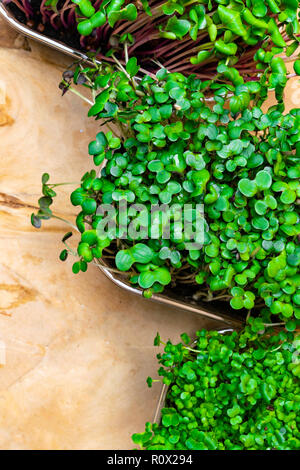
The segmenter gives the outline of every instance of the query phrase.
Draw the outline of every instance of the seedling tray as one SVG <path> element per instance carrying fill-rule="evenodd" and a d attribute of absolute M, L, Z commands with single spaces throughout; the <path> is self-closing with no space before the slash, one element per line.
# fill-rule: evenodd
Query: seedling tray
<path fill-rule="evenodd" d="M 33 29 L 32 29 L 25 25 L 17 19 L 15 17 L 11 10 L 10 11 L 9 5 L 5 5 L 2 0 L 0 0 L 0 15 L 8 22 L 11 27 L 20 33 L 40 43 L 66 54 L 75 59 L 82 59 L 89 62 L 89 59 L 87 55 L 80 51 L 48 36 Z"/>
<path fill-rule="evenodd" d="M 199 315 L 208 319 L 220 322 L 233 328 L 237 328 L 241 327 L 243 323 L 242 318 L 235 315 L 227 305 L 220 304 L 217 308 L 216 303 L 212 302 L 212 306 L 202 302 L 176 295 L 173 289 L 166 289 L 164 294 L 153 294 L 151 298 L 146 300 L 148 300 L 160 303 L 168 306 Z M 129 292 L 142 297 L 143 293 L 142 289 L 135 287 L 127 280 L 126 275 L 122 275 L 114 272 L 102 259 L 97 261 L 97 265 L 105 275 L 117 285 L 123 289 Z"/>
<path fill-rule="evenodd" d="M 165 294 L 153 294 L 151 300 L 165 305 L 196 314 L 211 320 L 219 321 L 233 327 L 239 327 L 242 323 L 242 318 L 237 317 L 226 304 L 219 307 L 208 305 L 203 302 L 196 302 L 191 298 L 180 296 L 173 290 L 166 290 Z M 78 60 L 90 61 L 89 57 L 82 52 L 44 34 L 30 28 L 17 20 L 11 10 L 0 0 L 0 14 L 10 25 L 14 29 L 20 33 L 42 44 L 50 47 Z M 97 264 L 101 270 L 110 280 L 123 289 L 138 296 L 142 296 L 143 292 L 140 288 L 133 287 L 125 276 L 114 273 L 111 269 L 103 260 L 98 260 Z"/>

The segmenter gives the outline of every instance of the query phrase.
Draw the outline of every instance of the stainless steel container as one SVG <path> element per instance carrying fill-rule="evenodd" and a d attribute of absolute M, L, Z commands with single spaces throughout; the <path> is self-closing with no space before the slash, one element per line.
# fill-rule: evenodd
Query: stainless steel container
<path fill-rule="evenodd" d="M 230 308 L 228 306 L 228 311 L 224 312 L 219 312 L 215 307 L 206 305 L 204 302 L 188 301 L 178 298 L 175 293 L 172 292 L 167 294 L 153 294 L 150 300 L 164 304 L 168 306 L 177 308 L 181 310 L 190 312 L 211 319 L 209 320 L 219 321 L 234 328 L 239 328 L 243 323 L 241 319 L 234 316 L 234 314 L 230 312 Z M 142 289 L 135 287 L 123 276 L 112 271 L 104 261 L 100 259 L 96 262 L 103 273 L 117 285 L 127 291 L 136 295 L 142 296 L 143 292 Z"/>
<path fill-rule="evenodd" d="M 9 5 L 5 5 L 2 0 L 0 0 L 0 14 L 9 24 L 12 28 L 16 30 L 20 33 L 40 43 L 50 47 L 70 56 L 76 59 L 83 59 L 89 61 L 88 56 L 82 52 L 67 45 L 57 40 L 55 40 L 44 34 L 30 28 L 19 21 L 15 18 L 13 14 L 9 8 Z"/>
<path fill-rule="evenodd" d="M 235 316 L 230 312 L 230 308 L 226 308 L 226 312 L 220 312 L 215 308 L 199 302 L 192 301 L 187 301 L 177 297 L 174 292 L 167 294 L 154 294 L 151 299 L 152 300 L 168 306 L 178 308 L 182 310 L 194 313 L 204 317 L 224 323 L 233 327 L 237 327 L 242 324 L 242 320 Z M 9 8 L 0 0 L 0 14 L 10 25 L 14 29 L 32 39 L 40 43 L 55 49 L 76 59 L 82 59 L 89 62 L 87 55 L 80 51 L 72 48 L 62 43 L 32 29 L 23 24 L 15 18 Z M 111 271 L 109 267 L 101 259 L 97 263 L 102 272 L 117 285 L 129 292 L 137 295 L 142 296 L 142 290 L 133 286 L 122 276 Z"/>

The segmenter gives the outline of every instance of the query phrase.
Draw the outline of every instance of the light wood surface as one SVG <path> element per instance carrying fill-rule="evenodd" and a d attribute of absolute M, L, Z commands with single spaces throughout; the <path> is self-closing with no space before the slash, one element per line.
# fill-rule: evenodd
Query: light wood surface
<path fill-rule="evenodd" d="M 149 390 L 145 382 L 148 375 L 154 375 L 157 369 L 153 339 L 158 330 L 164 338 L 178 339 L 181 332 L 191 333 L 204 325 L 204 321 L 190 314 L 172 310 L 128 294 L 115 286 L 94 266 L 89 267 L 88 272 L 75 276 L 71 271 L 72 260 L 62 263 L 57 259 L 61 249 L 60 240 L 67 228 L 61 223 L 50 221 L 39 231 L 31 227 L 29 218 L 41 193 L 40 177 L 44 171 L 49 172 L 53 181 L 78 181 L 85 170 L 93 168 L 86 147 L 99 128 L 99 123 L 87 118 L 87 106 L 76 97 L 68 94 L 62 98 L 58 85 L 66 58 L 54 52 L 25 41 L 0 22 L 0 228 L 0 363 L 0 449 L 129 449 L 133 447 L 130 437 L 133 432 L 141 432 L 146 421 L 152 419 L 160 388 L 159 383 Z M 61 215 L 71 218 L 75 211 L 69 202 L 69 190 L 65 187 L 60 193 L 58 206 Z"/>

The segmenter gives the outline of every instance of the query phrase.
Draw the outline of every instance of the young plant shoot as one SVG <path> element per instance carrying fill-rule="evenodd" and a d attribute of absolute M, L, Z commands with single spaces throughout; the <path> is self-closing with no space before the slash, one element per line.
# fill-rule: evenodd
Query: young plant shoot
<path fill-rule="evenodd" d="M 168 389 L 165 405 L 161 411 L 160 423 L 146 423 L 145 432 L 132 435 L 133 442 L 141 449 L 153 450 L 300 450 L 299 412 L 300 408 L 300 388 L 299 384 L 300 366 L 296 359 L 299 352 L 299 341 L 292 333 L 282 332 L 276 335 L 267 332 L 263 335 L 264 325 L 257 319 L 241 333 L 221 334 L 216 331 L 201 330 L 196 333 L 197 341 L 189 346 L 190 338 L 184 333 L 180 344 L 174 344 L 170 341 L 163 343 L 165 351 L 157 356 L 160 366 L 158 374 Z M 154 345 L 159 346 L 161 338 L 157 335 Z M 150 387 L 153 381 L 149 376 L 147 382 Z"/>
<path fill-rule="evenodd" d="M 154 292 L 162 292 L 166 285 L 170 288 L 181 287 L 192 294 L 198 290 L 198 297 L 203 301 L 221 300 L 228 301 L 233 309 L 260 313 L 266 322 L 287 322 L 289 330 L 295 329 L 300 318 L 299 282 L 300 249 L 299 242 L 300 228 L 299 211 L 300 189 L 300 113 L 298 109 L 283 114 L 282 87 L 279 81 L 275 91 L 280 101 L 265 112 L 260 108 L 267 95 L 268 82 L 279 74 L 278 59 L 273 59 L 270 65 L 271 75 L 264 74 L 258 82 L 245 82 L 236 70 L 223 63 L 218 66 L 219 79 L 203 82 L 194 75 L 186 76 L 161 69 L 154 78 L 144 75 L 141 79 L 137 76 L 139 69 L 135 58 L 130 58 L 125 68 L 104 63 L 83 69 L 80 65 L 71 73 L 66 74 L 62 84 L 63 92 L 74 89 L 71 82 L 79 82 L 90 89 L 94 100 L 88 114 L 109 125 L 113 123 L 118 130 L 100 131 L 89 146 L 89 152 L 96 167 L 107 161 L 99 175 L 93 170 L 84 175 L 80 186 L 71 195 L 71 203 L 80 209 L 76 223 L 81 235 L 78 251 L 79 260 L 74 263 L 73 272 L 85 271 L 88 263 L 101 258 L 108 247 L 113 251 L 112 268 L 125 273 L 131 282 L 144 290 L 144 295 L 148 297 Z M 203 212 L 203 228 L 200 248 L 191 245 L 191 231 L 176 232 L 177 222 L 188 205 L 190 226 L 196 233 L 196 216 L 201 206 Z M 167 221 L 162 220 L 157 223 L 157 234 L 153 236 L 153 220 L 149 223 L 152 206 L 164 204 L 176 210 Z M 100 236 L 98 228 L 103 223 L 104 213 L 100 210 L 106 203 L 114 208 L 115 230 L 108 230 Z M 125 229 L 123 213 L 121 222 L 120 201 L 127 202 Z M 131 222 L 136 227 L 133 237 L 127 229 Z M 208 88 L 214 100 L 207 102 L 205 97 Z M 131 204 L 142 205 L 142 209 L 132 212 Z M 165 237 L 166 224 L 170 224 L 170 237 Z"/>

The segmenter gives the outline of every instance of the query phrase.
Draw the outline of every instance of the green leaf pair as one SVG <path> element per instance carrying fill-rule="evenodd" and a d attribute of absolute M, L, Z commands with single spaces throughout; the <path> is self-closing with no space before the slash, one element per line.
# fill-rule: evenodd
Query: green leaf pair
<path fill-rule="evenodd" d="M 130 248 L 123 250 L 117 252 L 115 260 L 117 268 L 121 271 L 129 271 L 133 264 L 136 263 L 146 264 L 150 263 L 152 259 L 154 254 L 152 249 L 146 245 L 141 243 L 137 243 L 137 244 Z M 150 287 L 149 285 L 145 288 Z"/>

